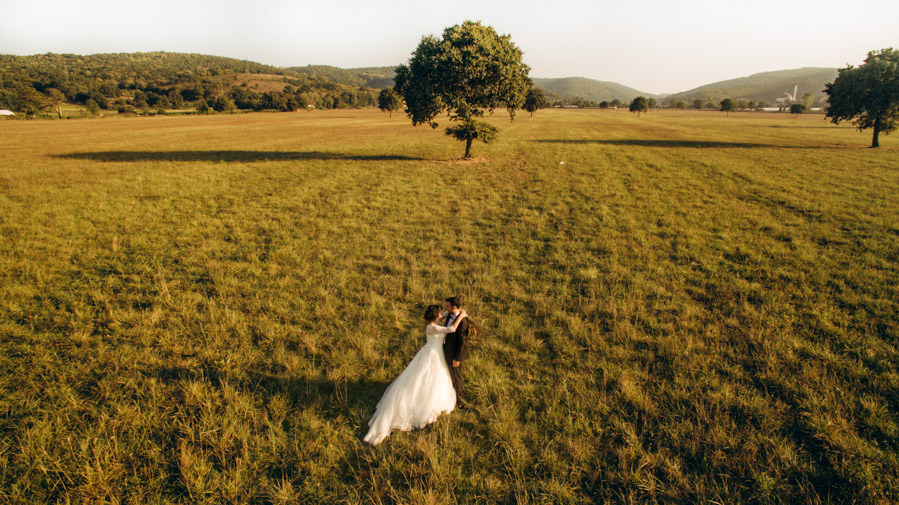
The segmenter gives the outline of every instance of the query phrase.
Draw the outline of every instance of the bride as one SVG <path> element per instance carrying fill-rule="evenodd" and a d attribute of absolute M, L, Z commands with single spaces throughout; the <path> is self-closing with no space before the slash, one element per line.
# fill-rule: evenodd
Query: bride
<path fill-rule="evenodd" d="M 448 366 L 444 357 L 443 346 L 445 335 L 454 331 L 467 314 L 463 310 L 451 326 L 441 326 L 436 323 L 443 316 L 438 305 L 431 305 L 425 310 L 424 318 L 427 322 L 425 330 L 427 342 L 405 369 L 388 387 L 377 405 L 375 413 L 367 424 L 371 427 L 363 440 L 372 445 L 377 445 L 395 429 L 406 431 L 415 428 L 421 428 L 435 421 L 438 416 L 455 408 L 456 398 Z"/>

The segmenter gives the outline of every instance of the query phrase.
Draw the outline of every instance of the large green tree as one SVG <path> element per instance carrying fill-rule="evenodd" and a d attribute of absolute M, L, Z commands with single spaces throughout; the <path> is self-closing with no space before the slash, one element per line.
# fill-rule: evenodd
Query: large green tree
<path fill-rule="evenodd" d="M 522 52 L 511 40 L 509 35 L 499 35 L 494 29 L 479 22 L 467 21 L 445 29 L 442 38 L 424 36 L 408 63 L 396 68 L 395 89 L 405 100 L 407 113 L 414 125 L 429 124 L 433 129 L 439 125 L 433 120 L 441 113 L 446 113 L 455 124 L 446 129 L 446 134 L 466 143 L 465 158 L 470 157 L 472 141 L 477 140 L 487 143 L 495 139 L 497 130 L 493 125 L 475 119 L 497 108 L 506 107 L 512 120 L 517 110 L 523 106 L 527 92 L 532 84 L 528 76 L 530 68 L 522 62 Z"/>
<path fill-rule="evenodd" d="M 389 117 L 392 117 L 392 111 L 401 109 L 403 102 L 402 98 L 392 87 L 388 87 L 381 90 L 378 96 L 378 105 L 380 110 L 389 112 Z"/>
<path fill-rule="evenodd" d="M 834 82 L 825 85 L 825 92 L 828 96 L 828 108 L 827 115 L 836 125 L 843 121 L 852 121 L 860 131 L 873 128 L 872 148 L 879 147 L 879 133 L 891 133 L 899 124 L 899 52 L 891 47 L 877 51 L 869 52 L 863 64 L 858 67 L 849 66 L 838 70 L 838 75 Z"/>

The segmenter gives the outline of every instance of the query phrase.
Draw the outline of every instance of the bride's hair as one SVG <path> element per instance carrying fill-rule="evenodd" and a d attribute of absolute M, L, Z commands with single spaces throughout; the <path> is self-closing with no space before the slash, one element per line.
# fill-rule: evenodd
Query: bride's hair
<path fill-rule="evenodd" d="M 427 322 L 431 322 L 436 321 L 440 314 L 440 307 L 437 305 L 431 305 L 427 307 L 427 308 L 424 314 L 424 318 Z"/>

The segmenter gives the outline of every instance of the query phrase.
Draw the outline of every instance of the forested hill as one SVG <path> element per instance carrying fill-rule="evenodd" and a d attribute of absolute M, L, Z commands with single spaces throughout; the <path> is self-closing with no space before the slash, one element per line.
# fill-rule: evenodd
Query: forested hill
<path fill-rule="evenodd" d="M 806 93 L 813 93 L 815 102 L 822 101 L 825 97 L 823 91 L 826 83 L 833 82 L 837 75 L 837 68 L 804 67 L 804 68 L 758 73 L 745 77 L 712 83 L 669 96 L 667 100 L 689 100 L 698 99 L 715 103 L 725 98 L 752 100 L 760 102 L 773 102 L 780 96 L 786 93 L 792 94 L 798 85 L 798 94 L 800 98 Z"/>
<path fill-rule="evenodd" d="M 310 65 L 303 67 L 289 67 L 287 70 L 302 74 L 316 76 L 325 78 L 335 83 L 369 87 L 380 89 L 393 86 L 396 67 L 372 67 L 352 69 L 345 69 L 337 67 L 325 65 Z"/>
<path fill-rule="evenodd" d="M 370 106 L 376 104 L 377 90 L 363 84 L 337 83 L 325 77 L 243 60 L 208 55 L 158 52 L 84 55 L 52 53 L 28 56 L 0 55 L 0 108 L 23 110 L 36 107 L 42 94 L 46 99 L 40 108 L 46 108 L 46 101 L 61 95 L 65 101 L 86 104 L 91 100 L 102 109 L 114 108 L 120 111 L 216 107 L 224 108 L 292 110 L 309 106 L 328 108 Z"/>
<path fill-rule="evenodd" d="M 541 78 L 533 78 L 535 85 L 550 92 L 549 96 L 556 96 L 566 99 L 581 99 L 592 102 L 597 102 L 618 100 L 622 102 L 629 102 L 634 98 L 641 95 L 648 98 L 655 96 L 614 82 L 599 81 L 582 77 L 568 77 L 555 79 Z"/>

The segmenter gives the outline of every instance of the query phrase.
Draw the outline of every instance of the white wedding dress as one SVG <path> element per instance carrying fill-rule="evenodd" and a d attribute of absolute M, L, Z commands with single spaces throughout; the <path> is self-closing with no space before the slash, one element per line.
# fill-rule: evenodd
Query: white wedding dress
<path fill-rule="evenodd" d="M 433 422 L 443 413 L 453 411 L 456 401 L 456 395 L 452 383 L 448 366 L 444 358 L 443 345 L 446 333 L 453 332 L 452 327 L 444 327 L 433 323 L 426 326 L 427 342 L 398 377 L 390 384 L 377 405 L 375 413 L 367 424 L 371 427 L 363 440 L 373 445 L 377 445 L 395 429 L 406 431 L 423 427 Z"/>

